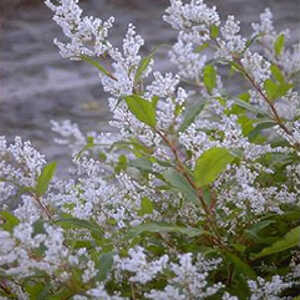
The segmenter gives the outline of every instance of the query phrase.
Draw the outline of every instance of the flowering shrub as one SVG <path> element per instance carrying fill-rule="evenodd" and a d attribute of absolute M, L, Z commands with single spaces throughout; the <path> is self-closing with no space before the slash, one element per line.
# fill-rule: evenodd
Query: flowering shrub
<path fill-rule="evenodd" d="M 201 0 L 192 0 L 189 4 L 178 0 L 171 0 L 163 18 L 178 32 L 178 39 L 170 52 L 170 60 L 178 67 L 178 74 L 152 72 L 154 51 L 144 58 L 139 53 L 144 41 L 136 32 L 133 25 L 129 25 L 121 50 L 114 47 L 109 41 L 109 30 L 113 27 L 114 19 L 103 20 L 91 17 L 83 17 L 77 0 L 45 0 L 46 5 L 54 12 L 54 20 L 62 29 L 67 38 L 67 42 L 55 41 L 63 57 L 85 61 L 98 68 L 100 80 L 105 91 L 111 95 L 108 101 L 113 117 L 110 124 L 120 130 L 118 134 L 92 132 L 84 135 L 75 124 L 52 122 L 53 130 L 61 136 L 56 141 L 72 148 L 74 165 L 68 179 L 55 178 L 55 163 L 47 163 L 44 156 L 38 153 L 29 142 L 16 138 L 14 143 L 8 145 L 4 137 L 0 137 L 0 199 L 4 208 L 0 213 L 0 299 L 72 299 L 76 300 L 97 299 L 221 299 L 225 300 L 248 299 L 299 299 L 300 289 L 300 98 L 296 90 L 295 79 L 300 69 L 300 43 L 290 48 L 286 46 L 288 31 L 277 32 L 273 26 L 271 13 L 268 9 L 261 14 L 259 23 L 252 25 L 254 33 L 248 38 L 241 36 L 239 22 L 231 15 L 222 23 L 215 7 L 209 7 Z M 231 81 L 243 80 L 240 94 L 230 91 Z"/>

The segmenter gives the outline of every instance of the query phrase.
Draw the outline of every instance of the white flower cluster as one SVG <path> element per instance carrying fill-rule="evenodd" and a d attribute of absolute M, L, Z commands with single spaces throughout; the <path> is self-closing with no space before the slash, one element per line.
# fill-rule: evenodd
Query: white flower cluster
<path fill-rule="evenodd" d="M 108 77 L 106 74 L 100 73 L 101 82 L 105 91 L 111 94 L 115 97 L 119 98 L 128 95 L 132 95 L 135 83 L 135 75 L 138 67 L 141 60 L 141 56 L 139 54 L 140 49 L 143 45 L 144 41 L 140 36 L 136 34 L 134 25 L 130 24 L 126 35 L 123 41 L 123 54 L 117 48 L 111 48 L 108 53 L 113 61 L 112 67 L 114 71 L 113 73 L 113 77 Z M 149 65 L 147 71 L 144 76 L 146 77 L 151 70 L 151 65 Z"/>
<path fill-rule="evenodd" d="M 51 0 L 45 0 L 45 4 L 55 13 L 53 20 L 61 27 L 66 37 L 70 39 L 70 42 L 66 44 L 55 39 L 55 44 L 59 47 L 61 56 L 75 60 L 80 60 L 82 56 L 102 56 L 111 46 L 107 39 L 109 29 L 113 26 L 114 18 L 112 17 L 103 22 L 102 19 L 90 17 L 82 17 L 82 10 L 78 5 L 78 0 L 68 0 L 58 1 L 56 6 Z"/>
<path fill-rule="evenodd" d="M 239 54 L 245 49 L 246 45 L 246 39 L 244 38 L 239 34 L 240 30 L 239 21 L 235 20 L 234 16 L 228 16 L 228 17 L 225 23 L 221 28 L 221 33 L 222 37 L 217 37 L 217 41 L 219 48 L 214 56 L 218 59 L 232 60 L 232 57 Z"/>
<path fill-rule="evenodd" d="M 275 29 L 273 23 L 273 17 L 272 13 L 268 7 L 260 16 L 260 23 L 253 23 L 252 26 L 254 30 L 253 37 L 257 37 L 261 41 L 264 46 L 264 52 L 271 62 L 275 63 L 281 67 L 289 76 L 294 76 L 300 69 L 300 56 L 299 52 L 300 46 L 299 41 L 290 48 L 284 47 L 284 48 L 279 56 L 275 54 L 274 48 L 270 45 L 274 45 L 277 39 L 282 35 L 286 41 L 290 35 L 289 30 L 285 30 L 278 33 Z"/>
<path fill-rule="evenodd" d="M 191 253 L 187 253 L 179 256 L 179 263 L 171 263 L 170 268 L 175 275 L 163 291 L 153 290 L 146 297 L 150 299 L 204 299 L 217 293 L 222 287 L 222 283 L 217 283 L 211 286 L 210 287 L 207 281 L 208 273 L 213 270 L 217 268 L 217 266 L 222 261 L 218 260 L 205 260 L 203 256 L 199 255 L 195 264 L 192 263 L 193 258 Z"/>
<path fill-rule="evenodd" d="M 130 258 L 125 258 L 115 257 L 116 268 L 123 271 L 127 271 L 136 274 L 128 279 L 131 281 L 139 283 L 144 284 L 154 279 L 158 274 L 163 272 L 166 268 L 169 259 L 167 255 L 162 256 L 159 260 L 154 261 L 150 262 L 147 262 L 147 257 L 145 253 L 144 254 L 144 249 L 140 247 L 136 247 L 135 249 L 130 249 L 128 255 L 129 253 Z"/>
<path fill-rule="evenodd" d="M 248 299 L 281 299 L 299 280 L 299 264 L 290 244 L 296 247 L 294 234 L 298 235 L 300 186 L 299 149 L 300 145 L 299 96 L 290 83 L 300 64 L 298 44 L 291 49 L 270 49 L 280 36 L 275 31 L 270 10 L 266 10 L 261 16 L 261 24 L 253 24 L 254 40 L 258 39 L 263 50 L 253 50 L 240 33 L 239 21 L 230 15 L 223 25 L 215 8 L 210 8 L 201 0 L 191 0 L 189 4 L 179 0 L 171 0 L 164 19 L 180 32 L 170 54 L 171 59 L 179 68 L 178 74 L 152 72 L 152 55 L 142 58 L 140 51 L 145 41 L 137 34 L 134 25 L 129 25 L 121 50 L 115 48 L 106 40 L 114 18 L 104 22 L 100 19 L 83 16 L 77 0 L 45 0 L 46 5 L 54 12 L 54 19 L 71 41 L 67 44 L 55 41 L 64 57 L 89 60 L 96 66 L 100 57 L 112 64 L 107 70 L 98 64 L 100 80 L 105 91 L 110 94 L 109 105 L 113 118 L 110 124 L 118 129 L 119 133 L 82 132 L 77 125 L 67 121 L 62 122 L 52 121 L 52 130 L 61 136 L 55 141 L 71 148 L 73 156 L 73 166 L 68 177 L 61 179 L 52 176 L 51 164 L 28 143 L 16 138 L 14 143 L 9 144 L 4 137 L 0 137 L 0 202 L 4 209 L 0 211 L 0 294 L 12 298 L 27 299 L 35 297 L 46 281 L 49 286 L 42 290 L 39 299 L 47 293 L 77 300 L 98 299 L 216 299 L 229 300 Z M 252 87 L 238 98 L 225 92 L 220 73 L 225 70 L 219 64 L 229 64 L 241 73 Z M 292 235 L 293 239 L 284 253 L 284 265 L 290 256 L 290 265 L 285 267 L 280 277 L 276 269 L 282 267 L 282 260 L 264 259 L 265 246 L 288 240 Z M 280 95 L 275 99 L 268 99 L 276 92 Z M 153 78 L 145 81 L 150 74 Z"/>
<path fill-rule="evenodd" d="M 300 143 L 300 123 L 298 120 L 292 123 L 292 127 L 290 131 L 290 133 L 288 133 L 278 126 L 277 125 L 275 129 L 277 134 L 287 141 L 289 144 L 294 145 L 299 145 Z M 298 150 L 297 152 L 299 156 L 300 155 L 300 151 Z"/>
<path fill-rule="evenodd" d="M 264 83 L 266 79 L 270 78 L 271 74 L 270 67 L 272 65 L 259 54 L 257 53 L 251 53 L 250 51 L 246 51 L 245 55 L 241 61 L 247 72 L 249 72 L 253 77 L 257 84 L 262 84 Z"/>
<path fill-rule="evenodd" d="M 49 275 L 53 275 L 56 270 L 60 268 L 69 254 L 67 249 L 63 244 L 64 238 L 62 229 L 49 226 L 45 226 L 45 234 L 34 234 L 34 229 L 30 223 L 21 223 L 15 227 L 12 234 L 2 230 L 0 232 L 1 239 L 4 243 L 1 243 L 0 254 L 1 257 L 0 262 L 1 269 L 7 265 L 11 267 L 8 270 L 3 272 L 9 276 L 13 276 L 16 278 L 24 278 L 35 274 L 36 270 L 47 272 Z M 46 248 L 43 258 L 40 260 L 36 259 L 35 252 L 38 253 L 42 247 Z"/>
<path fill-rule="evenodd" d="M 253 22 L 252 27 L 254 31 L 253 35 L 256 36 L 254 35 L 266 34 L 266 35 L 271 33 L 272 34 L 274 33 L 273 18 L 273 16 L 271 10 L 268 8 L 266 8 L 264 12 L 260 14 L 260 19 L 261 23 L 254 23 Z"/>
<path fill-rule="evenodd" d="M 183 41 L 196 43 L 200 45 L 204 42 L 210 39 L 208 28 L 212 25 L 220 25 L 220 19 L 215 7 L 210 8 L 201 0 L 192 0 L 189 4 L 185 4 L 180 0 L 170 0 L 171 5 L 166 11 L 167 14 L 162 18 L 172 26 L 172 27 L 180 32 L 181 38 Z"/>
<path fill-rule="evenodd" d="M 178 74 L 184 78 L 191 80 L 199 81 L 201 76 L 201 72 L 203 69 L 207 61 L 207 56 L 195 52 L 193 43 L 190 42 L 186 43 L 180 38 L 177 43 L 173 47 L 172 51 L 170 53 L 170 58 L 173 64 L 176 64 L 178 67 Z"/>
<path fill-rule="evenodd" d="M 251 281 L 253 280 L 248 281 L 248 284 L 252 294 L 250 298 L 250 300 L 260 300 L 264 299 L 277 300 L 283 299 L 280 295 L 282 291 L 292 286 L 294 284 L 290 283 L 284 282 L 280 276 L 273 276 L 271 280 L 270 281 L 266 281 L 262 278 L 258 277 L 256 281 Z"/>
<path fill-rule="evenodd" d="M 18 187 L 28 188 L 36 186 L 36 179 L 40 174 L 44 165 L 46 164 L 45 157 L 33 148 L 30 142 L 23 142 L 20 137 L 16 137 L 14 144 L 7 145 L 6 137 L 0 137 L 0 203 L 3 204 L 13 200 L 13 196 L 16 195 Z"/>
<path fill-rule="evenodd" d="M 215 7 L 210 8 L 201 0 L 193 1 L 189 4 L 183 4 L 182 1 L 175 0 L 171 2 L 171 6 L 166 11 L 166 15 L 163 17 L 166 22 L 170 23 L 173 28 L 179 31 L 177 43 L 173 47 L 172 51 L 170 53 L 170 58 L 173 63 L 177 65 L 178 69 L 178 74 L 189 80 L 194 80 L 199 83 L 201 72 L 207 61 L 207 57 L 195 52 L 196 46 L 200 46 L 210 38 L 210 32 L 209 28 L 213 25 L 217 26 L 220 22 L 218 13 L 216 11 Z"/>

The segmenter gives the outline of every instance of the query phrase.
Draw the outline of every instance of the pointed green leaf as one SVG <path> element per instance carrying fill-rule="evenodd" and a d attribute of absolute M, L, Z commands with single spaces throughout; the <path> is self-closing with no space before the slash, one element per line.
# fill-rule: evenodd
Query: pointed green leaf
<path fill-rule="evenodd" d="M 234 156 L 229 153 L 227 149 L 215 147 L 210 149 L 206 151 L 198 158 L 194 172 L 194 176 L 197 187 L 202 187 L 211 183 L 225 170 L 228 164 L 234 160 Z"/>
<path fill-rule="evenodd" d="M 273 80 L 267 79 L 264 83 L 264 88 L 266 92 L 269 99 L 273 100 L 277 98 L 278 88 L 277 84 L 272 81 Z"/>
<path fill-rule="evenodd" d="M 258 107 L 255 106 L 251 104 L 246 102 L 239 99 L 235 99 L 234 102 L 239 106 L 245 109 L 250 112 L 254 113 L 255 114 L 260 114 L 265 116 L 268 117 L 268 114 L 263 110 Z"/>
<path fill-rule="evenodd" d="M 87 136 L 87 141 L 86 145 L 82 148 L 76 156 L 76 159 L 79 159 L 82 154 L 83 153 L 89 149 L 94 147 L 95 146 L 94 142 L 94 138 L 90 136 L 88 138 Z"/>
<path fill-rule="evenodd" d="M 102 254 L 99 259 L 99 262 L 96 266 L 96 267 L 99 271 L 98 272 L 97 279 L 100 281 L 104 281 L 111 270 L 113 265 L 113 258 L 115 254 L 114 252 L 110 252 L 108 253 Z"/>
<path fill-rule="evenodd" d="M 274 49 L 276 56 L 280 56 L 281 55 L 284 48 L 285 41 L 285 37 L 284 34 L 282 34 L 278 36 L 274 44 Z"/>
<path fill-rule="evenodd" d="M 111 78 L 112 76 L 112 74 L 104 68 L 101 64 L 87 56 L 81 56 L 81 59 L 86 62 L 94 66 L 95 67 L 101 72 L 107 76 Z"/>
<path fill-rule="evenodd" d="M 61 287 L 55 294 L 55 295 L 48 296 L 45 300 L 55 300 L 68 299 L 74 296 L 74 291 L 72 291 L 67 287 L 63 286 L 65 287 Z"/>
<path fill-rule="evenodd" d="M 276 223 L 274 220 L 263 220 L 265 221 L 260 221 L 259 223 L 252 225 L 249 229 L 245 230 L 245 233 L 253 240 L 257 243 L 261 244 L 262 243 L 267 243 L 266 239 L 262 236 L 260 236 L 260 232 L 267 228 L 270 225 Z"/>
<path fill-rule="evenodd" d="M 283 73 L 281 71 L 276 65 L 272 64 L 270 68 L 272 74 L 275 79 L 280 83 L 285 83 L 285 79 Z"/>
<path fill-rule="evenodd" d="M 0 228 L 2 228 L 7 231 L 12 232 L 15 226 L 17 226 L 20 222 L 18 218 L 11 213 L 7 211 L 0 211 Z"/>
<path fill-rule="evenodd" d="M 208 64 L 208 65 L 205 66 L 203 70 L 203 78 L 204 84 L 210 94 L 211 94 L 213 90 L 216 86 L 216 84 L 217 74 L 213 65 Z"/>
<path fill-rule="evenodd" d="M 142 59 L 138 67 L 135 75 L 135 79 L 134 81 L 135 83 L 139 82 L 145 70 L 146 70 L 154 56 L 156 52 L 163 44 L 162 44 L 153 49 L 150 54 Z"/>
<path fill-rule="evenodd" d="M 125 155 L 120 155 L 118 159 L 117 165 L 116 165 L 114 169 L 117 174 L 118 174 L 122 171 L 126 170 L 128 165 L 127 158 Z"/>
<path fill-rule="evenodd" d="M 251 97 L 249 93 L 247 92 L 243 93 L 242 93 L 238 95 L 238 98 L 244 102 L 250 103 L 249 102 Z"/>
<path fill-rule="evenodd" d="M 157 96 L 153 96 L 151 100 L 152 104 L 153 107 L 155 111 L 156 111 L 158 100 L 159 102 L 159 97 Z"/>
<path fill-rule="evenodd" d="M 129 109 L 137 119 L 151 127 L 155 127 L 156 125 L 156 113 L 155 109 L 152 104 L 153 103 L 142 98 L 137 95 L 131 95 L 133 96 L 129 96 L 125 97 L 125 99 Z"/>
<path fill-rule="evenodd" d="M 262 35 L 260 34 L 256 34 L 256 35 L 251 38 L 252 39 L 247 40 L 246 45 L 242 53 L 243 55 L 246 51 L 255 41 L 257 39 Z"/>
<path fill-rule="evenodd" d="M 173 188 L 179 192 L 183 193 L 185 197 L 188 200 L 195 202 L 193 203 L 198 203 L 198 198 L 196 193 L 192 186 L 189 183 L 185 177 L 172 168 L 168 168 L 163 174 L 163 176 L 167 182 L 169 182 Z"/>
<path fill-rule="evenodd" d="M 44 229 L 45 221 L 43 219 L 39 219 L 33 223 L 32 228 L 33 226 L 33 231 L 32 236 L 34 237 L 39 234 L 45 234 L 46 232 L 45 227 Z"/>
<path fill-rule="evenodd" d="M 152 172 L 152 163 L 148 160 L 144 158 L 137 158 L 139 159 L 132 160 L 129 162 L 129 166 L 134 167 L 140 170 L 147 172 Z"/>
<path fill-rule="evenodd" d="M 253 129 L 253 126 L 254 120 L 249 118 L 246 113 L 242 115 L 240 115 L 238 119 L 238 123 L 241 126 L 243 135 L 247 136 Z"/>
<path fill-rule="evenodd" d="M 103 233 L 99 226 L 95 223 L 93 223 L 89 221 L 76 218 L 66 218 L 62 219 L 59 219 L 53 222 L 56 223 L 57 223 L 66 229 L 78 228 L 82 228 L 87 229 L 102 236 L 103 234 Z"/>
<path fill-rule="evenodd" d="M 143 197 L 141 203 L 141 208 L 138 212 L 138 213 L 139 216 L 143 216 L 147 214 L 152 214 L 153 210 L 153 204 L 149 198 L 145 197 Z"/>
<path fill-rule="evenodd" d="M 38 177 L 36 187 L 35 189 L 38 196 L 41 196 L 45 194 L 48 188 L 48 186 L 53 177 L 56 170 L 56 162 L 52 162 L 52 163 L 47 164 L 42 171 L 41 175 Z"/>
<path fill-rule="evenodd" d="M 43 292 L 45 287 L 43 283 L 39 282 L 33 284 L 33 282 L 27 282 L 29 283 L 24 283 L 24 288 L 28 295 L 30 300 L 34 300 L 38 299 L 38 296 Z"/>
<path fill-rule="evenodd" d="M 271 121 L 267 121 L 265 122 L 259 123 L 254 129 L 249 132 L 248 137 L 250 141 L 253 141 L 260 133 L 261 135 L 261 131 L 265 129 L 271 128 L 277 125 L 275 122 Z"/>
<path fill-rule="evenodd" d="M 140 65 L 139 65 L 135 75 L 135 80 L 133 81 L 138 82 L 141 78 L 141 77 L 153 58 L 153 54 L 150 55 L 145 57 L 141 60 Z"/>
<path fill-rule="evenodd" d="M 205 105 L 205 103 L 201 103 L 192 106 L 187 109 L 184 115 L 184 119 L 179 129 L 179 132 L 183 132 L 195 121 L 196 117 L 200 114 L 203 109 Z"/>
<path fill-rule="evenodd" d="M 225 254 L 228 259 L 228 260 L 232 262 L 237 272 L 243 274 L 248 278 L 253 279 L 255 279 L 257 276 L 254 270 L 245 262 L 240 258 L 234 254 L 232 253 L 226 252 Z"/>
<path fill-rule="evenodd" d="M 219 33 L 219 27 L 214 24 L 210 26 L 210 36 L 212 39 L 216 39 L 218 37 Z"/>
<path fill-rule="evenodd" d="M 300 241 L 300 226 L 298 226 L 290 231 L 282 238 L 274 243 L 270 246 L 263 249 L 261 252 L 254 256 L 255 259 L 260 258 L 266 256 L 284 251 L 288 249 L 293 248 L 299 245 Z"/>
<path fill-rule="evenodd" d="M 38 294 L 36 298 L 34 298 L 32 299 L 39 300 L 43 300 L 48 299 L 51 294 L 51 286 L 50 284 L 46 284 L 43 289 L 44 290 L 41 290 L 39 294 Z"/>
<path fill-rule="evenodd" d="M 204 44 L 197 46 L 194 51 L 195 53 L 199 53 L 206 49 L 208 46 L 209 48 L 209 44 L 208 43 L 204 43 Z"/>
<path fill-rule="evenodd" d="M 286 94 L 293 86 L 292 84 L 284 83 L 277 84 L 272 81 L 273 80 L 267 79 L 264 83 L 264 88 L 266 92 L 268 97 L 270 100 L 274 100 L 281 97 L 286 95 Z"/>
<path fill-rule="evenodd" d="M 142 224 L 137 226 L 133 228 L 129 231 L 128 235 L 131 239 L 141 234 L 146 232 L 155 233 L 180 233 L 192 238 L 193 237 L 199 236 L 205 234 L 207 234 L 207 232 L 201 229 L 195 228 L 191 228 L 173 225 L 169 225 L 164 223 L 145 223 L 147 224 Z"/>

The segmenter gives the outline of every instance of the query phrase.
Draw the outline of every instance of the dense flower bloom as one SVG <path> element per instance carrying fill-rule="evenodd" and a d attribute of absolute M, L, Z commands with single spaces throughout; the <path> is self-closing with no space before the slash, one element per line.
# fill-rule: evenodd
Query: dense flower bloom
<path fill-rule="evenodd" d="M 277 33 L 273 25 L 271 11 L 267 10 L 260 16 L 261 22 L 252 25 L 254 32 L 250 41 L 241 35 L 239 21 L 231 15 L 222 23 L 215 7 L 210 7 L 201 0 L 182 1 L 172 0 L 164 18 L 178 33 L 178 38 L 170 53 L 170 59 L 178 68 L 178 74 L 153 71 L 153 53 L 143 58 L 140 51 L 145 42 L 131 23 L 128 27 L 121 50 L 110 44 L 108 32 L 113 24 L 113 17 L 104 22 L 100 18 L 83 17 L 77 0 L 44 0 L 54 14 L 53 20 L 61 27 L 69 42 L 65 43 L 55 41 L 63 57 L 90 62 L 99 69 L 99 79 L 105 92 L 109 94 L 108 105 L 112 113 L 110 125 L 116 128 L 116 132 L 82 132 L 77 125 L 67 121 L 62 122 L 52 121 L 52 129 L 59 136 L 55 142 L 69 147 L 72 152 L 72 168 L 62 177 L 55 177 L 55 163 L 50 163 L 28 142 L 23 142 L 19 136 L 10 144 L 4 136 L 0 138 L 0 298 L 29 299 L 52 296 L 77 300 L 98 299 L 116 300 L 127 299 L 218 299 L 227 300 L 292 299 L 299 288 L 299 234 L 300 168 L 299 163 L 300 141 L 300 98 L 292 82 L 294 73 L 300 70 L 299 43 L 290 48 L 284 46 L 284 37 L 288 37 L 287 31 Z M 242 95 L 236 96 L 227 86 L 224 64 L 240 74 L 250 84 Z M 106 70 L 101 64 L 105 59 L 108 66 Z M 255 41 L 260 41 L 255 47 L 250 48 Z"/>

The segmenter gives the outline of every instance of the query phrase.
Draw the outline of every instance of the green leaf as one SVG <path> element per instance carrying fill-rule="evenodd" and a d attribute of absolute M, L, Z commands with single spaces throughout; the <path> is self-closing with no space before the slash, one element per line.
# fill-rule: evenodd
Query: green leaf
<path fill-rule="evenodd" d="M 284 251 L 288 249 L 293 248 L 299 245 L 300 241 L 300 225 L 289 232 L 282 238 L 274 243 L 270 246 L 263 249 L 261 252 L 254 256 L 254 259 L 260 258 L 266 256 Z"/>
<path fill-rule="evenodd" d="M 76 159 L 79 159 L 82 154 L 83 153 L 89 149 L 94 147 L 95 146 L 94 142 L 94 138 L 90 136 L 88 138 L 87 136 L 87 141 L 86 145 L 82 148 L 76 156 Z"/>
<path fill-rule="evenodd" d="M 266 238 L 262 236 L 260 236 L 260 232 L 267 228 L 270 225 L 276 223 L 274 220 L 265 220 L 253 225 L 248 229 L 244 231 L 249 237 L 257 243 L 267 243 Z"/>
<path fill-rule="evenodd" d="M 203 109 L 205 105 L 205 103 L 202 103 L 198 104 L 198 103 L 195 105 L 193 105 L 187 109 L 184 115 L 184 119 L 179 129 L 179 132 L 183 132 L 193 123 L 196 118 L 201 112 Z"/>
<path fill-rule="evenodd" d="M 94 66 L 95 67 L 101 72 L 107 76 L 111 78 L 112 76 L 110 72 L 108 71 L 101 65 L 96 61 L 87 56 L 81 56 L 81 59 L 86 62 Z"/>
<path fill-rule="evenodd" d="M 126 170 L 128 165 L 127 161 L 127 157 L 124 155 L 120 155 L 118 159 L 117 165 L 115 167 L 115 172 L 118 174 L 122 171 Z"/>
<path fill-rule="evenodd" d="M 19 219 L 9 212 L 7 211 L 0 211 L 0 228 L 2 228 L 7 231 L 12 232 L 13 232 L 14 227 L 18 225 L 20 223 Z"/>
<path fill-rule="evenodd" d="M 211 183 L 225 170 L 228 164 L 234 160 L 234 156 L 229 153 L 227 149 L 223 148 L 214 147 L 206 151 L 197 159 L 196 166 L 194 172 L 194 176 L 197 187 L 202 187 Z"/>
<path fill-rule="evenodd" d="M 245 109 L 250 112 L 254 113 L 255 114 L 260 114 L 265 116 L 268 117 L 268 114 L 264 111 L 258 107 L 255 106 L 251 104 L 239 99 L 235 99 L 234 102 L 239 106 Z"/>
<path fill-rule="evenodd" d="M 285 41 L 285 37 L 284 34 L 282 34 L 278 36 L 274 44 L 274 49 L 276 56 L 280 56 L 281 55 L 284 48 Z"/>
<path fill-rule="evenodd" d="M 267 79 L 264 83 L 264 88 L 266 92 L 269 99 L 273 100 L 277 98 L 278 91 L 278 87 L 276 83 L 274 83 L 271 79 Z"/>
<path fill-rule="evenodd" d="M 240 253 L 244 253 L 246 251 L 247 247 L 248 246 L 242 245 L 244 244 L 235 243 L 231 245 L 233 246 L 232 247 L 237 251 Z"/>
<path fill-rule="evenodd" d="M 156 158 L 156 162 L 162 166 L 165 167 L 171 167 L 172 169 L 173 166 L 171 162 L 163 160 L 157 159 Z"/>
<path fill-rule="evenodd" d="M 140 65 L 139 65 L 135 75 L 135 79 L 134 82 L 136 83 L 140 81 L 142 75 L 147 68 L 153 57 L 153 54 L 151 54 L 145 57 L 141 60 Z"/>
<path fill-rule="evenodd" d="M 56 162 L 52 162 L 52 163 L 47 164 L 42 171 L 41 175 L 38 177 L 37 182 L 35 189 L 37 195 L 40 196 L 44 195 L 46 192 L 48 188 L 48 186 L 53 177 L 56 170 Z"/>
<path fill-rule="evenodd" d="M 274 100 L 281 97 L 286 95 L 286 94 L 293 86 L 292 84 L 284 83 L 277 84 L 272 81 L 271 79 L 267 79 L 264 83 L 264 88 L 266 92 L 269 99 Z"/>
<path fill-rule="evenodd" d="M 155 53 L 158 49 L 161 46 L 158 46 L 147 56 L 142 59 L 138 67 L 135 75 L 135 79 L 134 82 L 136 83 L 140 81 L 142 75 L 149 65 L 151 61 L 152 60 Z"/>
<path fill-rule="evenodd" d="M 99 152 L 98 154 L 98 158 L 101 162 L 105 162 L 107 159 L 107 155 L 103 152 Z"/>
<path fill-rule="evenodd" d="M 249 47 L 255 42 L 255 40 L 261 36 L 261 34 L 256 34 L 256 35 L 251 38 L 252 39 L 247 40 L 246 45 L 242 53 L 243 55 Z"/>
<path fill-rule="evenodd" d="M 203 70 L 203 78 L 204 84 L 210 94 L 211 94 L 213 90 L 216 86 L 216 84 L 217 74 L 213 65 L 208 64 L 208 65 L 205 66 Z"/>
<path fill-rule="evenodd" d="M 176 170 L 172 168 L 168 168 L 163 174 L 163 178 L 164 177 L 166 181 L 170 183 L 172 187 L 174 187 L 176 191 L 183 193 L 187 199 L 188 200 L 195 202 L 193 203 L 198 203 L 198 198 L 196 192 L 184 176 L 176 171 Z"/>
<path fill-rule="evenodd" d="M 243 93 L 242 93 L 238 95 L 238 98 L 244 102 L 250 103 L 249 102 L 251 97 L 249 93 L 247 92 Z"/>
<path fill-rule="evenodd" d="M 128 236 L 131 238 L 134 238 L 141 234 L 146 232 L 155 233 L 180 233 L 192 238 L 198 236 L 205 234 L 209 234 L 207 232 L 201 229 L 195 228 L 191 228 L 173 225 L 169 225 L 164 223 L 145 223 L 147 224 L 142 224 L 135 227 L 129 230 Z"/>
<path fill-rule="evenodd" d="M 155 111 L 156 111 L 158 100 L 159 102 L 159 97 L 157 96 L 153 96 L 151 100 L 152 105 Z"/>
<path fill-rule="evenodd" d="M 129 162 L 129 166 L 132 167 L 134 167 L 142 171 L 148 172 L 152 172 L 152 163 L 148 160 L 144 158 L 137 158 L 139 159 L 132 160 Z"/>
<path fill-rule="evenodd" d="M 46 284 L 44 287 L 36 297 L 37 298 L 32 298 L 35 300 L 44 300 L 49 298 L 51 291 L 51 286 L 50 284 Z"/>
<path fill-rule="evenodd" d="M 87 229 L 101 236 L 103 235 L 103 233 L 99 226 L 95 223 L 90 222 L 86 220 L 82 220 L 77 218 L 66 218 L 62 219 L 59 219 L 53 222 L 62 226 L 63 228 L 67 229 L 78 228 L 82 228 Z"/>
<path fill-rule="evenodd" d="M 44 227 L 45 221 L 43 219 L 39 219 L 33 223 L 32 228 L 33 226 L 33 231 L 32 236 L 34 237 L 39 234 L 45 234 L 46 232 L 45 228 Z"/>
<path fill-rule="evenodd" d="M 194 51 L 195 53 L 199 53 L 206 49 L 209 45 L 208 43 L 204 43 L 204 44 L 197 46 Z"/>
<path fill-rule="evenodd" d="M 244 115 L 240 115 L 238 119 L 238 124 L 242 125 L 241 126 L 243 135 L 246 136 L 253 130 L 253 125 L 254 121 L 247 116 L 247 114 L 242 114 Z"/>
<path fill-rule="evenodd" d="M 103 254 L 100 256 L 98 264 L 97 263 L 96 267 L 99 271 L 97 277 L 98 280 L 101 281 L 105 280 L 107 277 L 107 276 L 111 270 L 113 265 L 113 258 L 115 254 L 114 252 L 110 252 Z"/>
<path fill-rule="evenodd" d="M 72 291 L 67 287 L 63 286 L 65 287 L 61 287 L 59 291 L 55 292 L 55 295 L 48 296 L 45 300 L 53 300 L 70 299 L 73 295 L 74 297 L 74 291 Z"/>
<path fill-rule="evenodd" d="M 279 85 L 278 90 L 278 97 L 280 97 L 285 96 L 290 89 L 293 88 L 293 84 L 285 83 L 283 83 Z"/>
<path fill-rule="evenodd" d="M 137 95 L 134 95 L 130 96 L 124 97 L 129 109 L 137 119 L 151 127 L 155 127 L 156 125 L 156 112 L 154 107 L 153 106 L 152 102 L 146 100 L 142 98 Z"/>
<path fill-rule="evenodd" d="M 210 26 L 210 36 L 212 39 L 216 39 L 218 37 L 219 33 L 219 27 L 214 24 Z"/>
<path fill-rule="evenodd" d="M 143 216 L 147 214 L 152 214 L 153 210 L 153 204 L 149 198 L 145 197 L 143 197 L 141 203 L 141 208 L 138 212 L 138 213 L 139 216 Z"/>
<path fill-rule="evenodd" d="M 281 71 L 276 65 L 272 64 L 270 68 L 272 74 L 275 79 L 280 83 L 285 83 L 285 79 L 283 73 Z"/>
<path fill-rule="evenodd" d="M 29 296 L 29 298 L 30 300 L 34 300 L 41 299 L 41 298 L 40 294 L 41 296 L 44 292 L 45 294 L 45 288 L 46 288 L 44 284 L 40 282 L 35 283 L 35 284 L 31 281 L 29 282 L 24 284 L 24 287 Z"/>
<path fill-rule="evenodd" d="M 300 212 L 299 207 L 293 207 L 293 209 L 286 212 L 280 215 L 280 218 L 286 222 L 287 221 L 298 221 L 300 218 Z M 275 217 L 279 217 L 276 213 Z"/>
<path fill-rule="evenodd" d="M 234 254 L 232 253 L 226 252 L 225 255 L 226 256 L 228 260 L 232 262 L 235 268 L 238 273 L 243 274 L 248 278 L 253 279 L 255 279 L 257 276 L 254 270 L 245 262 L 240 258 Z"/>
<path fill-rule="evenodd" d="M 248 137 L 250 141 L 253 141 L 260 133 L 261 135 L 261 131 L 265 129 L 271 128 L 277 125 L 275 122 L 271 121 L 267 121 L 265 122 L 259 123 L 253 130 L 249 132 Z"/>

